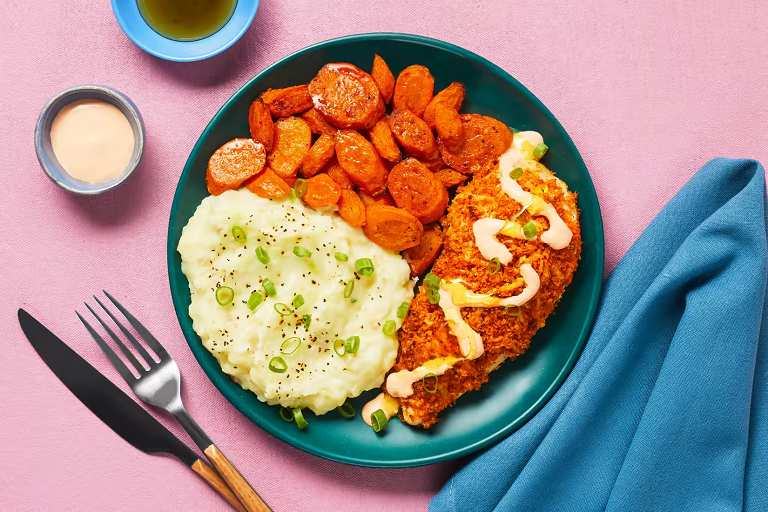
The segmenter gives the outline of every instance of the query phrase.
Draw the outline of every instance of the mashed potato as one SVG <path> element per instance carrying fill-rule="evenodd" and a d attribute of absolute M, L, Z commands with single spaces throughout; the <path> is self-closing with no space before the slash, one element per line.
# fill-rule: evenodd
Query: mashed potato
<path fill-rule="evenodd" d="M 359 229 L 354 229 L 332 212 L 319 212 L 304 206 L 297 199 L 267 200 L 243 189 L 205 198 L 183 230 L 178 249 L 182 259 L 182 269 L 190 284 L 191 302 L 189 312 L 194 328 L 205 346 L 218 360 L 223 370 L 245 389 L 254 392 L 261 401 L 286 407 L 307 407 L 317 414 L 323 414 L 343 404 L 345 400 L 382 384 L 385 374 L 394 364 L 398 348 L 396 335 L 387 336 L 381 331 L 384 321 L 394 320 L 398 329 L 402 323 L 396 314 L 399 305 L 412 299 L 413 282 L 409 278 L 409 267 L 399 255 L 385 250 L 370 242 Z M 358 353 L 340 356 L 334 351 L 334 341 L 359 335 L 360 341 Z M 355 273 L 355 260 L 370 257 L 376 269 L 372 276 L 362 276 Z M 234 290 L 234 299 L 223 307 L 216 299 L 216 288 L 225 286 Z M 293 336 L 301 339 L 300 347 L 291 354 L 281 353 L 281 345 Z M 273 357 L 282 357 L 288 368 L 283 374 L 268 369 Z M 254 291 L 265 299 L 253 310 L 246 305 Z M 269 279 L 276 289 L 276 297 L 266 296 L 264 279 Z M 255 251 L 263 247 L 271 260 L 266 264 L 260 263 Z M 243 229 L 246 239 L 238 242 L 232 235 L 235 225 Z M 354 289 L 349 299 L 344 297 L 345 284 L 354 281 Z M 312 257 L 299 257 L 292 252 L 298 247 L 308 250 Z M 335 259 L 336 252 L 347 254 L 347 262 Z M 278 313 L 282 303 L 291 311 L 284 316 Z M 299 294 L 304 304 L 296 308 L 293 302 Z M 308 329 L 302 318 L 312 316 Z"/>

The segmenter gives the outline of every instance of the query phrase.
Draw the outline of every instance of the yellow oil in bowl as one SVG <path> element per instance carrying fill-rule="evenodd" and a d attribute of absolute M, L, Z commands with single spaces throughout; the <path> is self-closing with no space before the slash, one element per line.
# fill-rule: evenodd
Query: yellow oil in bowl
<path fill-rule="evenodd" d="M 166 38 L 179 41 L 195 41 L 211 36 L 223 28 L 230 19 L 237 4 L 237 0 L 137 0 L 139 10 L 146 23 L 156 32 Z"/>

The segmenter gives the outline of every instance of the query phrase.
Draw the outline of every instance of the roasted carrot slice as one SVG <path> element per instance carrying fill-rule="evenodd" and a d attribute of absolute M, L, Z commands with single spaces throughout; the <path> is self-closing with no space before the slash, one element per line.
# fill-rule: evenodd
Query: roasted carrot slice
<path fill-rule="evenodd" d="M 279 89 L 270 89 L 262 94 L 261 98 L 274 117 L 287 117 L 300 112 L 310 109 L 312 106 L 312 99 L 308 90 L 308 85 L 305 84 L 296 86 Z"/>
<path fill-rule="evenodd" d="M 386 190 L 387 170 L 384 166 L 379 155 L 372 144 L 356 131 L 350 130 L 339 130 L 335 137 L 335 149 L 338 162 L 353 182 L 358 186 L 360 190 L 374 196 L 378 196 Z"/>
<path fill-rule="evenodd" d="M 264 104 L 262 98 L 257 98 L 251 105 L 249 111 L 249 125 L 251 136 L 255 141 L 263 144 L 267 152 L 272 150 L 275 133 L 275 129 L 269 109 Z"/>
<path fill-rule="evenodd" d="M 450 152 L 455 153 L 460 151 L 465 139 L 465 135 L 463 125 L 460 117 L 457 111 L 453 108 L 442 103 L 437 103 L 435 110 L 435 128 L 444 145 Z"/>
<path fill-rule="evenodd" d="M 393 101 L 394 108 L 399 109 L 408 109 L 420 118 L 432 99 L 434 88 L 434 79 L 426 66 L 416 65 L 412 65 L 403 70 L 398 77 L 395 86 Z"/>
<path fill-rule="evenodd" d="M 462 106 L 465 96 L 465 86 L 458 82 L 454 82 L 445 89 L 441 91 L 432 99 L 424 112 L 423 118 L 430 128 L 435 128 L 435 109 L 437 105 L 441 103 L 452 108 L 458 112 Z"/>
<path fill-rule="evenodd" d="M 321 172 L 328 174 L 334 181 L 340 185 L 343 190 L 354 190 L 354 184 L 338 162 L 338 161 L 334 156 L 326 165 Z"/>
<path fill-rule="evenodd" d="M 403 251 L 402 255 L 411 268 L 411 277 L 421 277 L 424 273 L 432 264 L 439 254 L 442 247 L 442 231 L 437 222 L 424 226 L 424 232 L 420 242 L 418 245 Z"/>
<path fill-rule="evenodd" d="M 464 182 L 468 176 L 452 169 L 446 168 L 435 172 L 435 176 L 441 181 L 446 188 L 457 185 Z"/>
<path fill-rule="evenodd" d="M 446 189 L 438 178 L 422 164 L 413 158 L 409 158 L 395 166 L 390 173 L 388 179 L 388 188 L 397 206 L 409 212 L 425 224 L 435 221 L 441 217 L 447 208 L 449 197 Z"/>
<path fill-rule="evenodd" d="M 438 155 L 438 151 L 435 139 L 433 134 L 426 122 L 421 119 L 409 110 L 399 109 L 395 109 L 392 113 L 389 119 L 389 123 L 392 133 L 405 150 L 411 154 L 418 157 L 430 157 Z"/>
<path fill-rule="evenodd" d="M 309 85 L 309 90 L 315 107 L 330 123 L 339 128 L 368 129 L 372 127 L 378 119 L 384 115 L 385 105 L 376 83 L 370 75 L 354 65 L 347 63 L 331 63 L 323 67 Z"/>
<path fill-rule="evenodd" d="M 390 69 L 384 60 L 379 55 L 375 54 L 372 69 L 371 75 L 379 89 L 386 104 L 389 103 L 394 92 L 395 84 L 395 79 Z"/>
<path fill-rule="evenodd" d="M 363 230 L 367 237 L 379 246 L 392 251 L 401 251 L 419 245 L 423 232 L 422 223 L 415 217 L 403 209 L 384 205 L 374 205 L 366 208 L 366 221 Z"/>
<path fill-rule="evenodd" d="M 329 135 L 321 135 L 303 158 L 301 166 L 301 170 L 304 177 L 308 178 L 313 176 L 319 172 L 331 159 L 334 155 L 334 148 L 335 142 L 333 137 Z"/>
<path fill-rule="evenodd" d="M 262 173 L 245 182 L 245 187 L 258 196 L 263 198 L 274 199 L 286 196 L 290 193 L 291 187 L 278 175 L 271 168 L 265 168 Z"/>
<path fill-rule="evenodd" d="M 390 193 L 386 191 L 382 194 L 375 198 L 370 195 L 363 192 L 359 190 L 358 194 L 363 202 L 367 207 L 374 205 L 379 205 L 396 206 L 394 201 Z"/>
<path fill-rule="evenodd" d="M 216 150 L 209 160 L 206 176 L 207 190 L 213 195 L 218 195 L 228 190 L 238 189 L 243 182 L 262 171 L 266 160 L 266 151 L 264 145 L 251 139 L 240 138 L 231 140 Z"/>
<path fill-rule="evenodd" d="M 313 134 L 324 135 L 322 134 L 334 136 L 338 129 L 326 121 L 317 109 L 311 108 L 300 116 L 308 124 Z"/>
<path fill-rule="evenodd" d="M 393 135 L 387 119 L 381 119 L 369 130 L 369 134 L 371 142 L 383 159 L 396 163 L 402 159 L 402 155 Z"/>
<path fill-rule="evenodd" d="M 338 202 L 339 214 L 347 223 L 353 227 L 361 227 L 365 224 L 366 216 L 366 209 L 365 205 L 357 193 L 351 190 L 342 190 L 340 198 Z"/>
<path fill-rule="evenodd" d="M 492 118 L 475 114 L 466 114 L 460 116 L 463 125 L 465 136 L 465 141 L 460 150 L 456 152 L 451 151 L 442 139 L 438 136 L 438 146 L 445 164 L 461 173 L 473 173 L 492 162 L 504 153 L 512 145 L 512 133 L 506 125 Z"/>
<path fill-rule="evenodd" d="M 305 121 L 297 117 L 280 118 L 275 124 L 276 134 L 273 150 L 269 154 L 267 159 L 270 167 L 279 175 L 285 179 L 295 177 L 298 169 L 311 144 L 311 131 Z"/>
<path fill-rule="evenodd" d="M 336 204 L 340 198 L 342 189 L 331 177 L 326 174 L 319 174 L 307 180 L 306 192 L 302 198 L 307 204 L 313 208 L 325 207 Z"/>
<path fill-rule="evenodd" d="M 445 167 L 446 164 L 443 161 L 439 149 L 436 147 L 434 151 L 430 155 L 420 157 L 416 156 L 415 158 L 432 172 L 436 172 Z M 407 155 L 410 157 L 411 155 Z"/>

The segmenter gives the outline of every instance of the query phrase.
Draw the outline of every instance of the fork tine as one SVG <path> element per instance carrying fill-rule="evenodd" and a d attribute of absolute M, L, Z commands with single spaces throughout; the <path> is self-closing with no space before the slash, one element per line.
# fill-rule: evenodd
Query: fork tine
<path fill-rule="evenodd" d="M 128 339 L 144 359 L 151 368 L 155 364 L 156 364 L 153 358 L 149 354 L 143 346 L 124 326 L 98 298 L 94 295 L 93 297 L 102 308 Z"/>
<path fill-rule="evenodd" d="M 136 378 L 108 345 L 83 317 L 76 310 L 76 314 L 85 327 L 102 350 L 114 367 L 127 383 L 131 384 Z"/>
<path fill-rule="evenodd" d="M 103 292 L 118 309 L 142 338 L 153 350 L 161 359 L 171 358 L 168 353 L 154 336 L 130 313 L 114 298 L 107 292 L 103 290 Z"/>
<path fill-rule="evenodd" d="M 103 320 L 96 313 L 86 302 L 85 304 L 88 309 L 99 322 L 117 345 L 123 354 L 134 366 L 139 373 L 139 375 L 146 371 L 144 368 L 127 348 L 119 338 Z"/>

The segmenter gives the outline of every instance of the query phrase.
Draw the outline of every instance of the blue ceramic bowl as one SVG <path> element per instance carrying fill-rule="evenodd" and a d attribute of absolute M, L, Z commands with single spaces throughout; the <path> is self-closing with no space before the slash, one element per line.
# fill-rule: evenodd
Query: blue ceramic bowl
<path fill-rule="evenodd" d="M 166 38 L 157 33 L 146 23 L 139 10 L 137 0 L 112 0 L 112 7 L 117 20 L 123 31 L 138 47 L 151 54 L 166 60 L 184 62 L 195 61 L 205 59 L 224 51 L 236 42 L 245 32 L 253 21 L 259 4 L 259 0 L 238 0 L 235 10 L 227 24 L 221 30 L 206 38 L 194 41 L 177 41 Z"/>
<path fill-rule="evenodd" d="M 117 91 L 104 86 L 94 85 L 81 85 L 64 90 L 53 97 L 43 108 L 38 118 L 35 133 L 35 144 L 37 156 L 41 166 L 51 180 L 69 192 L 84 195 L 94 195 L 106 192 L 119 186 L 131 176 L 139 165 L 143 156 L 145 141 L 145 132 L 142 118 L 136 106 L 128 97 Z M 58 161 L 53 151 L 50 136 L 52 123 L 61 109 L 72 102 L 85 99 L 93 99 L 105 101 L 115 106 L 125 115 L 132 128 L 135 142 L 133 154 L 125 170 L 114 179 L 99 183 L 88 183 L 75 179 L 66 172 Z"/>

